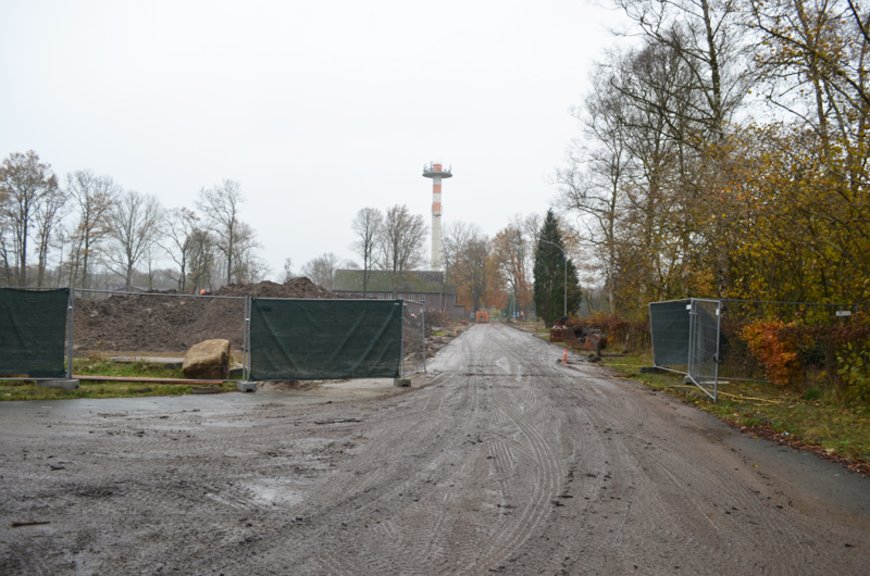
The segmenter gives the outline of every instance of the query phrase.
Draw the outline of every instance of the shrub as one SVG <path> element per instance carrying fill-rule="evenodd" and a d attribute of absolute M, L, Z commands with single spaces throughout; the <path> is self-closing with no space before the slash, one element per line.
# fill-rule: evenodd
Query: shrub
<path fill-rule="evenodd" d="M 837 372 L 841 380 L 846 402 L 853 405 L 870 406 L 870 343 L 866 339 L 863 344 L 850 342 L 846 344 L 837 356 L 838 367 Z"/>
<path fill-rule="evenodd" d="M 799 344 L 796 332 L 785 329 L 788 325 L 778 320 L 759 320 L 745 325 L 740 331 L 740 336 L 746 343 L 751 353 L 763 364 L 766 376 L 772 383 L 781 386 L 787 386 L 795 381 L 801 367 L 799 360 Z"/>
<path fill-rule="evenodd" d="M 737 331 L 751 353 L 763 366 L 766 378 L 776 385 L 797 387 L 802 384 L 813 387 L 823 383 L 837 386 L 838 395 L 849 404 L 870 406 L 870 320 L 865 313 L 858 313 L 847 319 L 833 324 L 823 325 L 807 325 L 796 321 L 787 323 L 777 320 L 760 320 L 745 325 Z"/>
<path fill-rule="evenodd" d="M 606 336 L 609 348 L 616 351 L 641 351 L 649 349 L 651 344 L 648 321 L 631 321 L 608 315 L 597 313 L 587 317 L 571 317 L 568 323 L 569 327 L 574 329 L 581 328 L 588 332 L 600 331 Z"/>

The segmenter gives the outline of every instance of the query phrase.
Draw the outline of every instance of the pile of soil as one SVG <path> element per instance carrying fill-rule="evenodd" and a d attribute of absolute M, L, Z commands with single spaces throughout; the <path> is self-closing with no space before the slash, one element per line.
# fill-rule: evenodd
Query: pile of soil
<path fill-rule="evenodd" d="M 197 296 L 178 293 L 174 291 L 133 294 L 114 294 L 106 298 L 95 300 L 80 298 L 76 300 L 74 322 L 74 343 L 77 353 L 100 351 L 182 352 L 200 341 L 212 338 L 229 339 L 234 350 L 244 349 L 244 327 L 245 297 L 272 298 L 335 298 L 334 294 L 303 277 L 292 279 L 283 284 L 266 281 L 251 285 L 234 284 L 223 287 L 214 295 Z"/>
<path fill-rule="evenodd" d="M 254 284 L 232 284 L 224 286 L 215 293 L 219 296 L 235 296 L 242 297 L 249 296 L 259 298 L 336 298 L 335 294 L 316 284 L 306 277 L 292 278 L 283 284 L 267 281 Z"/>

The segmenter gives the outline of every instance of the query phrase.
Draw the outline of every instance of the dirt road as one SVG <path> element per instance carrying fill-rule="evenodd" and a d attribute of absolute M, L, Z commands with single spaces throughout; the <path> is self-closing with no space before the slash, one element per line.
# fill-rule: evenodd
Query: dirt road
<path fill-rule="evenodd" d="M 739 435 L 707 415 L 587 364 L 558 365 L 559 350 L 506 326 L 492 324 L 473 327 L 446 347 L 430 366 L 430 375 L 409 391 L 373 399 L 279 392 L 158 399 L 0 404 L 0 574 L 358 574 L 362 575 L 543 574 L 782 574 L 865 574 L 870 553 L 870 481 L 817 458 Z"/>

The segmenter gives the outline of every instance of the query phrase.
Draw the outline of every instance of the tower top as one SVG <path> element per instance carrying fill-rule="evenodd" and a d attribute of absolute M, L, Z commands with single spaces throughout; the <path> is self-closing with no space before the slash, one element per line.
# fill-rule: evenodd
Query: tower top
<path fill-rule="evenodd" d="M 423 176 L 427 178 L 434 178 L 438 177 L 443 178 L 448 178 L 452 177 L 452 167 L 448 167 L 445 169 L 441 163 L 431 162 L 428 164 L 424 165 L 423 172 Z"/>

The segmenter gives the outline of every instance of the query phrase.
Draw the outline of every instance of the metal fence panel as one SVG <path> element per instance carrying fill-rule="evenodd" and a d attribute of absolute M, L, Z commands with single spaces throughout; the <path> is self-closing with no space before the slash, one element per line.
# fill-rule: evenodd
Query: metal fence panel
<path fill-rule="evenodd" d="M 691 300 L 682 300 L 650 303 L 649 307 L 654 366 L 682 372 L 687 371 L 690 330 L 689 311 Z"/>
<path fill-rule="evenodd" d="M 63 378 L 66 374 L 64 366 L 69 289 L 43 291 L 6 288 L 0 288 L 0 376 L 12 376 L 25 375 L 35 378 Z"/>
<path fill-rule="evenodd" d="M 250 322 L 250 380 L 286 380 L 331 379 L 370 377 L 399 377 L 402 358 L 402 327 L 403 301 L 347 300 L 294 300 L 252 299 Z"/>
<path fill-rule="evenodd" d="M 407 377 L 416 373 L 426 373 L 426 347 L 425 336 L 428 329 L 428 319 L 424 302 L 404 300 L 403 305 L 402 340 L 403 344 L 402 376 Z"/>
<path fill-rule="evenodd" d="M 720 312 L 721 302 L 717 300 L 692 299 L 691 303 L 687 374 L 691 381 L 716 401 L 718 394 L 718 375 L 720 331 Z"/>

